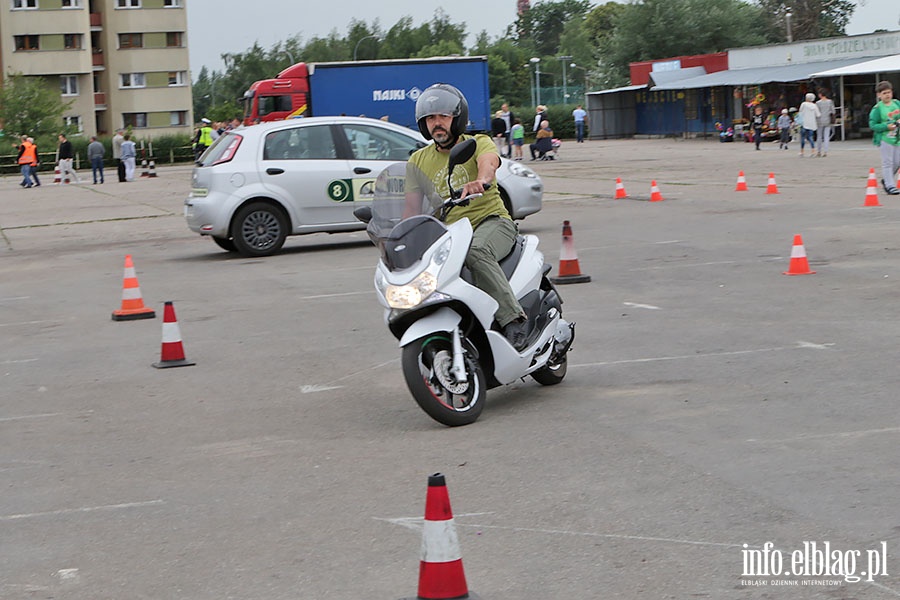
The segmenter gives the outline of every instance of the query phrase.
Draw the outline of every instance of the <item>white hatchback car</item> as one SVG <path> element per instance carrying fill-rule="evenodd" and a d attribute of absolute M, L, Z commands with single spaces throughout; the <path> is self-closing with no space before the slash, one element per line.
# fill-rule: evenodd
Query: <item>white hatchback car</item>
<path fill-rule="evenodd" d="M 350 117 L 313 117 L 265 123 L 226 132 L 204 153 L 193 170 L 191 195 L 184 201 L 186 222 L 192 231 L 211 237 L 222 248 L 248 257 L 267 256 L 279 251 L 287 236 L 321 232 L 333 233 L 363 230 L 366 226 L 353 216 L 353 210 L 372 200 L 374 180 L 387 165 L 408 159 L 410 153 L 428 144 L 419 132 L 380 120 Z M 515 161 L 502 159 L 497 179 L 502 198 L 514 219 L 522 219 L 542 208 L 543 183 L 534 171 Z"/>

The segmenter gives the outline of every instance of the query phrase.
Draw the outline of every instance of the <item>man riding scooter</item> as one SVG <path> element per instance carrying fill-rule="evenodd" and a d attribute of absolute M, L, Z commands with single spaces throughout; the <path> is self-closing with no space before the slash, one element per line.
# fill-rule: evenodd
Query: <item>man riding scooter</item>
<path fill-rule="evenodd" d="M 494 142 L 487 135 L 474 135 L 477 147 L 473 157 L 453 172 L 450 181 L 453 189 L 462 189 L 462 197 L 478 194 L 483 194 L 466 206 L 456 206 L 448 214 L 445 222 L 449 225 L 465 217 L 470 221 L 475 232 L 464 264 L 472 273 L 475 285 L 496 300 L 499 306 L 495 314 L 495 319 L 502 329 L 504 335 L 518 351 L 524 347 L 527 331 L 526 316 L 498 262 L 509 253 L 516 241 L 517 227 L 506 209 L 494 180 L 500 161 Z M 464 133 L 468 122 L 468 104 L 463 94 L 454 86 L 439 83 L 429 87 L 417 98 L 415 116 L 420 133 L 427 139 L 431 139 L 435 142 L 415 152 L 409 159 L 410 168 L 415 168 L 431 181 L 436 191 L 443 197 L 450 196 L 447 173 L 450 150 L 458 143 L 472 137 Z M 415 178 L 410 178 L 406 193 L 407 212 L 411 214 L 421 204 L 424 191 L 415 184 Z"/>

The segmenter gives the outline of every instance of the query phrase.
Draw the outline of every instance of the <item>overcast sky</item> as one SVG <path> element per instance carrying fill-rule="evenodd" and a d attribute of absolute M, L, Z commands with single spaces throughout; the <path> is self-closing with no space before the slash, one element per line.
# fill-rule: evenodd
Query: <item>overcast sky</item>
<path fill-rule="evenodd" d="M 516 19 L 516 0 L 396 0 L 389 2 L 374 0 L 335 0 L 313 1 L 283 0 L 260 0 L 250 3 L 245 0 L 186 0 L 192 77 L 195 78 L 204 65 L 213 70 L 221 70 L 225 67 L 219 56 L 225 52 L 244 52 L 256 42 L 265 49 L 292 36 L 299 35 L 304 43 L 315 37 L 326 37 L 335 29 L 340 36 L 345 36 L 351 19 L 363 21 L 371 26 L 377 18 L 382 29 L 388 29 L 405 16 L 411 17 L 414 27 L 430 21 L 439 7 L 443 8 L 452 23 L 466 23 L 471 45 L 475 36 L 483 30 L 493 37 L 501 36 Z M 850 35 L 869 33 L 875 29 L 900 30 L 900 2 L 896 0 L 860 0 L 847 30 Z"/>

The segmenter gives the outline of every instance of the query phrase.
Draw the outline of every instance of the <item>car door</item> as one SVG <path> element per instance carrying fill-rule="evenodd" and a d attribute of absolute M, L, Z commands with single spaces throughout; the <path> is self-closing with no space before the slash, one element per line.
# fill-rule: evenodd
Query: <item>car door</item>
<path fill-rule="evenodd" d="M 261 165 L 261 176 L 265 186 L 277 197 L 289 203 L 296 218 L 295 231 L 342 223 L 358 223 L 352 214 L 353 200 L 350 187 L 344 183 L 349 177 L 350 167 L 346 158 L 338 158 L 331 127 L 327 124 L 308 124 L 299 119 L 293 126 L 268 132 L 263 142 Z"/>
<path fill-rule="evenodd" d="M 374 181 L 384 168 L 393 163 L 407 160 L 412 152 L 426 145 L 423 141 L 392 127 L 376 123 L 354 123 L 341 123 L 336 131 L 343 132 L 343 140 L 337 140 L 341 153 L 350 157 L 348 163 L 353 179 L 352 183 L 354 200 L 358 203 L 372 200 L 374 193 Z"/>

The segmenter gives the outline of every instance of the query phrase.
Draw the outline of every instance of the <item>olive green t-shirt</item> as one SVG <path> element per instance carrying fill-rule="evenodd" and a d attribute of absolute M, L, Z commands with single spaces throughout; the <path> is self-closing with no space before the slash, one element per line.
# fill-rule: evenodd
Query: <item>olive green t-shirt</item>
<path fill-rule="evenodd" d="M 445 223 L 451 224 L 467 216 L 475 229 L 488 216 L 497 215 L 503 218 L 512 219 L 504 205 L 495 180 L 489 189 L 485 190 L 483 197 L 473 199 L 467 207 L 459 206 L 451 209 Z M 447 172 L 449 161 L 449 153 L 439 151 L 434 143 L 414 152 L 409 161 L 434 184 L 435 190 L 443 200 L 450 197 L 450 190 L 447 184 Z M 476 152 L 472 159 L 455 168 L 451 181 L 452 189 L 460 189 L 467 183 L 476 179 L 478 175 L 477 158 L 486 152 L 497 154 L 496 146 L 491 138 L 485 135 L 479 134 L 474 136 L 476 141 Z M 408 180 L 407 192 L 422 191 L 415 188 L 416 184 Z M 473 136 L 462 135 L 458 141 L 462 141 Z"/>

